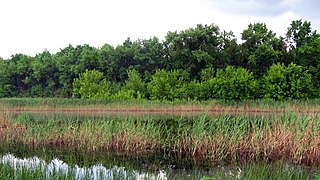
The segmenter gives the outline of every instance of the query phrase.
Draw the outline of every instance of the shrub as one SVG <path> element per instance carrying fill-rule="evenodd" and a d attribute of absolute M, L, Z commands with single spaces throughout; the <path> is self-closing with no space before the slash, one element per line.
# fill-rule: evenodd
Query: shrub
<path fill-rule="evenodd" d="M 86 70 L 86 72 L 82 73 L 79 77 L 74 80 L 73 87 L 73 94 L 75 97 L 79 97 L 85 99 L 94 99 L 107 98 L 110 96 L 111 92 L 111 84 L 107 80 L 103 78 L 103 73 L 96 70 Z"/>
<path fill-rule="evenodd" d="M 146 85 L 141 78 L 141 77 L 138 71 L 134 70 L 130 70 L 126 72 L 128 73 L 128 79 L 126 80 L 124 88 L 127 93 L 131 94 L 133 99 L 135 99 L 140 98 L 140 99 L 145 97 L 146 89 Z"/>
<path fill-rule="evenodd" d="M 278 100 L 291 99 L 305 99 L 309 97 L 312 89 L 312 85 L 311 76 L 307 71 L 303 71 L 303 67 L 292 63 L 287 66 L 279 63 L 277 64 L 273 64 L 268 71 L 263 80 L 264 80 L 265 97 L 274 99 Z"/>
<path fill-rule="evenodd" d="M 184 89 L 184 95 L 185 95 L 184 99 L 189 100 L 202 100 L 205 93 L 205 92 L 202 91 L 202 84 L 199 82 L 195 80 L 194 80 L 190 82 L 185 85 L 183 89 Z"/>
<path fill-rule="evenodd" d="M 229 100 L 238 100 L 251 99 L 255 97 L 255 93 L 257 86 L 257 82 L 254 77 L 252 73 L 241 67 L 237 68 L 229 66 L 225 69 L 218 69 L 215 77 L 203 82 L 203 88 L 209 93 L 208 97 L 213 98 Z"/>
<path fill-rule="evenodd" d="M 187 73 L 178 70 L 170 71 L 161 70 L 157 70 L 155 74 L 151 77 L 151 81 L 147 86 L 148 92 L 150 95 L 150 99 L 167 100 L 181 99 L 186 96 L 185 95 L 184 87 L 186 82 L 187 77 Z"/>

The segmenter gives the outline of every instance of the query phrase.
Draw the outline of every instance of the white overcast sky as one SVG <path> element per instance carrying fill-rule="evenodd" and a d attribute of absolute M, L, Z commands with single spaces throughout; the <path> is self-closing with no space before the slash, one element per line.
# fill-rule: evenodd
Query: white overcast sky
<path fill-rule="evenodd" d="M 200 23 L 205 24 L 214 24 L 219 26 L 221 30 L 233 31 L 237 37 L 240 37 L 240 33 L 247 27 L 249 23 L 260 22 L 266 23 L 268 28 L 277 33 L 278 36 L 283 35 L 292 20 L 299 19 L 311 21 L 314 30 L 320 30 L 320 15 L 319 10 L 320 4 L 320 0 L 0 0 L 0 57 L 7 58 L 16 53 L 21 53 L 33 56 L 38 53 L 42 52 L 46 49 L 55 54 L 60 48 L 64 48 L 70 44 L 75 45 L 79 45 L 88 44 L 96 47 L 100 47 L 106 43 L 116 46 L 121 43 L 128 37 L 134 40 L 139 38 L 143 39 L 155 36 L 163 40 L 168 31 L 178 31 L 193 27 Z"/>

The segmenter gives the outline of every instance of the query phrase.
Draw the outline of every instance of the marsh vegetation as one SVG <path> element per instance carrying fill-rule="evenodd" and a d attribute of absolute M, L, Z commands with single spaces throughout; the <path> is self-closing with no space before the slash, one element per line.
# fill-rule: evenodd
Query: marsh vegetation
<path fill-rule="evenodd" d="M 104 172 L 115 167 L 129 168 L 130 172 L 144 170 L 152 174 L 166 171 L 166 177 L 172 177 L 186 170 L 188 175 L 181 175 L 182 177 L 195 173 L 195 177 L 200 178 L 212 177 L 224 179 L 230 170 L 234 176 L 240 173 L 239 178 L 266 176 L 291 177 L 317 177 L 317 168 L 320 164 L 320 150 L 319 146 L 320 138 L 320 119 L 318 115 L 318 104 L 316 100 L 310 101 L 290 101 L 286 102 L 270 101 L 248 101 L 241 103 L 237 102 L 217 101 L 203 103 L 189 102 L 108 102 L 99 100 L 49 99 L 1 99 L 0 134 L 0 141 L 3 157 L 7 154 L 18 155 L 25 151 L 39 150 L 36 154 L 25 156 L 30 158 L 48 153 L 53 150 L 55 155 L 45 158 L 46 165 L 32 170 L 28 169 L 17 171 L 3 160 L 0 170 L 11 177 L 13 172 L 17 175 L 42 178 L 46 176 L 47 166 L 53 159 L 58 159 L 70 165 L 70 176 L 74 177 L 76 165 L 86 168 L 90 168 L 100 163 L 104 168 Z M 110 159 L 120 159 L 128 164 L 121 164 Z M 78 155 L 75 161 L 70 162 L 71 154 Z M 83 161 L 89 161 L 90 157 L 92 161 L 85 165 Z M 67 158 L 60 154 L 69 154 Z M 18 148 L 25 150 L 13 150 Z"/>

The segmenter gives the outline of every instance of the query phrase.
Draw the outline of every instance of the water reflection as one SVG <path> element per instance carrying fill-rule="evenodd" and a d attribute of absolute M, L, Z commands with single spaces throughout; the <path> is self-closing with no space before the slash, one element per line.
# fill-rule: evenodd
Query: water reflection
<path fill-rule="evenodd" d="M 92 163 L 85 165 L 79 165 L 81 161 L 74 163 L 60 157 L 48 161 L 49 157 L 43 159 L 36 156 L 28 158 L 19 158 L 12 154 L 6 154 L 0 157 L 0 163 L 8 166 L 14 170 L 14 173 L 10 174 L 10 179 L 19 179 L 21 175 L 24 176 L 24 172 L 29 171 L 36 174 L 40 174 L 41 179 L 93 179 L 97 180 L 104 179 L 139 179 L 137 180 L 148 179 L 162 180 L 169 179 L 233 179 L 260 179 L 263 177 L 269 179 L 320 179 L 319 170 L 318 168 L 312 170 L 305 167 L 291 165 L 283 162 L 267 163 L 263 162 L 244 165 L 239 165 L 215 166 L 203 169 L 195 167 L 189 168 L 177 167 L 169 163 L 167 164 L 163 163 L 161 167 L 151 170 L 144 169 L 144 166 L 153 166 L 152 162 L 146 162 L 140 161 L 140 166 L 130 166 L 130 163 L 127 164 L 123 162 L 121 164 L 108 160 L 111 164 L 99 163 Z M 1 169 L 1 172 L 6 172 L 6 169 Z"/>
<path fill-rule="evenodd" d="M 70 177 L 70 173 L 76 179 L 93 179 L 97 180 L 102 179 L 147 179 L 166 180 L 167 178 L 166 173 L 161 170 L 156 173 L 141 173 L 135 170 L 131 171 L 126 170 L 125 167 L 119 167 L 115 166 L 110 169 L 108 169 L 100 164 L 94 165 L 90 167 L 79 167 L 78 165 L 70 166 L 64 162 L 58 159 L 53 159 L 48 163 L 41 159 L 37 157 L 26 158 L 20 159 L 11 154 L 7 154 L 1 157 L 1 163 L 10 165 L 12 167 L 16 170 L 25 169 L 33 170 L 40 169 L 46 174 L 46 179 L 50 178 L 54 174 L 58 174 L 66 177 Z"/>

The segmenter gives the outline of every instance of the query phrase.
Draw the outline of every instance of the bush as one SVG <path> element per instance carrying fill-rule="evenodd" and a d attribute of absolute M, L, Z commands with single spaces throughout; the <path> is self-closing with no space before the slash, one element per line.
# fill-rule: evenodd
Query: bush
<path fill-rule="evenodd" d="M 311 93 L 312 87 L 311 75 L 307 71 L 303 71 L 302 66 L 298 66 L 292 63 L 287 66 L 279 63 L 277 64 L 273 64 L 270 68 L 267 73 L 264 77 L 265 89 L 265 97 L 274 99 L 278 100 L 291 99 L 305 99 L 309 97 Z"/>
<path fill-rule="evenodd" d="M 189 100 L 202 100 L 205 92 L 202 92 L 202 84 L 199 82 L 195 80 L 192 81 L 185 85 L 183 89 L 184 89 L 184 95 L 185 95 L 184 99 Z"/>
<path fill-rule="evenodd" d="M 133 99 L 140 99 L 145 97 L 146 91 L 146 85 L 141 78 L 141 77 L 138 71 L 134 70 L 129 70 L 128 72 L 127 70 L 128 76 L 128 78 L 125 83 L 124 89 L 127 93 L 131 94 Z M 123 91 L 122 93 L 124 93 Z"/>
<path fill-rule="evenodd" d="M 129 90 L 121 89 L 121 90 L 117 92 L 111 96 L 110 97 L 109 99 L 115 101 L 124 101 L 136 99 L 141 99 L 141 98 L 140 96 L 136 97 L 135 96 L 135 92 L 133 90 Z"/>
<path fill-rule="evenodd" d="M 312 82 L 312 86 L 313 88 L 311 93 L 310 98 L 320 98 L 320 64 L 316 67 L 309 67 L 308 72 L 310 75 L 311 73 Z"/>
<path fill-rule="evenodd" d="M 166 100 L 183 99 L 184 96 L 185 98 L 185 91 L 184 87 L 186 82 L 187 77 L 187 73 L 186 73 L 182 71 L 175 70 L 173 71 L 157 70 L 155 74 L 151 77 L 151 82 L 147 84 L 147 89 L 151 99 Z"/>
<path fill-rule="evenodd" d="M 79 77 L 74 80 L 73 87 L 73 95 L 80 98 L 87 99 L 98 99 L 107 98 L 110 96 L 111 92 L 111 84 L 107 80 L 103 78 L 103 73 L 96 70 L 86 70 L 86 72 L 82 73 Z"/>
<path fill-rule="evenodd" d="M 253 74 L 243 68 L 236 68 L 229 65 L 225 70 L 221 69 L 217 69 L 216 77 L 210 79 L 204 82 L 202 86 L 204 92 L 207 91 L 209 98 L 214 98 L 228 100 L 238 100 L 251 99 L 255 97 L 255 93 L 257 86 L 257 82 L 254 78 Z"/>

